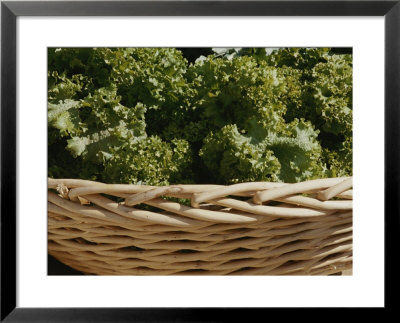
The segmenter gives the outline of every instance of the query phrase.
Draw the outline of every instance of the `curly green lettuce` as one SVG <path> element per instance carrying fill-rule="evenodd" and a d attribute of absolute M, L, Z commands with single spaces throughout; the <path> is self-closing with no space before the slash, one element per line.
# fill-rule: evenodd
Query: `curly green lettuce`
<path fill-rule="evenodd" d="M 179 52 L 175 52 L 171 49 L 105 49 L 66 49 L 50 51 L 49 74 L 48 124 L 49 128 L 49 177 L 73 177 L 111 182 L 142 183 L 157 185 L 165 184 L 174 181 L 189 181 L 192 153 L 186 141 L 177 139 L 169 142 L 163 141 L 159 136 L 149 134 L 148 118 L 152 119 L 146 112 L 151 109 L 163 109 L 165 102 L 169 104 L 174 96 L 171 83 L 180 91 L 176 77 L 177 65 L 179 57 L 183 68 L 185 62 Z M 167 85 L 164 92 L 159 89 L 162 80 Z M 153 66 L 157 66 L 158 70 L 155 74 Z M 138 65 L 147 63 L 147 68 Z M 158 97 L 154 91 L 159 91 Z"/>
<path fill-rule="evenodd" d="M 327 176 L 347 176 L 352 174 L 352 55 L 339 54 L 329 48 L 285 48 L 279 49 L 251 48 L 214 49 L 214 54 L 200 58 L 189 64 L 180 50 L 171 48 L 49 48 L 48 53 L 48 170 L 50 177 L 64 177 L 89 179 L 113 183 L 142 183 L 156 185 L 183 183 L 216 183 L 225 184 L 249 181 L 274 181 L 295 182 Z"/>
<path fill-rule="evenodd" d="M 324 176 L 324 166 L 321 161 L 322 149 L 317 140 L 318 132 L 314 130 L 311 124 L 302 120 L 296 120 L 286 125 L 284 130 L 278 133 L 271 129 L 266 129 L 266 135 L 262 138 L 257 138 L 247 134 L 241 134 L 236 125 L 227 125 L 217 132 L 211 132 L 205 139 L 200 154 L 211 173 L 215 174 L 220 182 L 231 183 L 254 181 L 270 181 L 297 182 Z"/>

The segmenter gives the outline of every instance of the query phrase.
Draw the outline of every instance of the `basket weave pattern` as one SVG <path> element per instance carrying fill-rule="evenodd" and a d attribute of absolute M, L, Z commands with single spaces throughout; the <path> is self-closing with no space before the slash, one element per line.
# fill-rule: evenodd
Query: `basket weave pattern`
<path fill-rule="evenodd" d="M 86 274 L 107 275 L 315 275 L 327 275 L 341 272 L 352 267 L 352 177 L 342 178 L 318 179 L 295 184 L 260 182 L 236 184 L 228 186 L 216 185 L 175 185 L 159 187 L 139 185 L 109 184 L 73 179 L 48 179 L 48 250 L 51 255 L 67 265 Z M 177 199 L 187 199 L 191 204 L 184 203 Z"/>

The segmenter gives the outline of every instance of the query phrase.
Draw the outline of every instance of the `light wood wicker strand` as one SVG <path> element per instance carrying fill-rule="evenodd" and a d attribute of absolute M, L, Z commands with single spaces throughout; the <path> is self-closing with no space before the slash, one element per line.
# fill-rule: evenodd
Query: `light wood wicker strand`
<path fill-rule="evenodd" d="M 261 182 L 236 184 L 228 186 L 216 185 L 174 185 L 161 187 L 121 184 L 108 184 L 76 179 L 48 179 L 48 250 L 50 254 L 70 267 L 89 275 L 327 275 L 339 273 L 352 268 L 352 177 L 319 179 L 294 184 Z"/>

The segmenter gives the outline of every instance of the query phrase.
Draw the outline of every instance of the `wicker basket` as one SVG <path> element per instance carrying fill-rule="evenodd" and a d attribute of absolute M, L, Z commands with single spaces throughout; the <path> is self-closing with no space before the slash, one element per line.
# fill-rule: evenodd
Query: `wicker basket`
<path fill-rule="evenodd" d="M 211 185 L 174 185 L 163 187 L 109 184 L 73 179 L 48 179 L 48 250 L 51 255 L 67 265 L 86 274 L 109 275 L 317 275 L 336 274 L 352 268 L 352 177 L 314 180 L 293 184 L 262 182 L 236 184 L 231 186 Z M 180 199 L 190 199 L 191 205 L 177 203 Z"/>

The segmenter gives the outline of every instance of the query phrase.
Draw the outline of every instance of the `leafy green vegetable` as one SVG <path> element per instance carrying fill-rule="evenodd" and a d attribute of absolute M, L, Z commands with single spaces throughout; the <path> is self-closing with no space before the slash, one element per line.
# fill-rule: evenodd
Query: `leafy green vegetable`
<path fill-rule="evenodd" d="M 200 153 L 205 163 L 212 173 L 220 177 L 221 182 L 234 183 L 249 181 L 270 181 L 297 182 L 307 179 L 324 176 L 321 160 L 322 150 L 317 140 L 317 134 L 309 122 L 295 120 L 282 131 L 278 133 L 273 130 L 266 131 L 266 135 L 263 139 L 240 134 L 236 125 L 228 125 L 224 127 L 217 133 L 212 133 L 205 139 L 205 143 Z"/>
<path fill-rule="evenodd" d="M 280 169 L 280 165 L 279 161 L 272 151 L 268 149 L 264 142 L 252 143 L 252 138 L 239 133 L 236 125 L 225 125 L 222 129 L 215 133 L 211 132 L 204 140 L 204 145 L 200 151 L 200 156 L 202 156 L 205 164 L 211 173 L 215 175 L 219 182 L 234 183 L 253 181 L 266 181 L 277 180 Z"/>
<path fill-rule="evenodd" d="M 172 180 L 186 180 L 184 173 L 191 173 L 187 170 L 191 157 L 190 148 L 187 142 L 177 139 L 168 143 L 163 141 L 156 135 L 148 137 L 145 118 L 145 114 L 148 109 L 161 109 L 164 102 L 170 103 L 166 97 L 173 97 L 170 86 L 163 92 L 156 95 L 161 83 L 160 78 L 165 83 L 169 82 L 175 84 L 176 59 L 166 59 L 180 57 L 178 52 L 171 56 L 171 49 L 160 49 L 158 53 L 150 49 L 126 50 L 94 49 L 89 50 L 68 49 L 53 52 L 50 67 L 58 61 L 57 69 L 49 71 L 49 78 L 53 78 L 49 92 L 48 117 L 49 127 L 58 129 L 60 139 L 64 137 L 63 146 L 76 159 L 80 161 L 79 166 L 82 172 L 72 172 L 75 176 L 87 178 L 87 166 L 92 170 L 98 165 L 98 169 L 89 177 L 109 182 L 119 182 L 155 184 L 165 184 Z M 55 167 L 52 163 L 49 168 L 49 176 L 69 176 L 70 167 L 62 165 L 66 155 L 63 153 L 57 164 L 65 167 Z M 49 148 L 49 159 L 53 161 L 59 159 L 55 156 L 61 153 L 59 149 L 54 149 L 54 145 L 61 145 L 60 140 L 53 139 Z M 74 82 L 65 77 L 58 77 L 59 73 L 71 76 Z M 78 77 L 74 72 L 85 72 L 85 76 Z M 154 65 L 160 69 L 154 74 L 151 69 Z M 68 93 L 74 100 L 65 98 L 64 93 Z M 144 61 L 149 66 L 140 66 Z M 142 84 L 140 88 L 136 86 L 136 82 Z M 59 91 L 67 87 L 69 91 Z M 70 63 L 65 62 L 67 58 L 71 59 Z M 57 135 L 52 131 L 52 137 Z M 183 59 L 181 65 L 185 67 Z"/>
<path fill-rule="evenodd" d="M 280 99 L 281 92 L 284 87 L 284 79 L 279 70 L 266 65 L 258 66 L 255 60 L 249 57 L 238 57 L 232 60 L 211 57 L 206 60 L 200 61 L 190 67 L 188 74 L 189 78 L 197 92 L 196 103 L 197 112 L 202 118 L 202 122 L 207 122 L 207 128 L 211 130 L 219 129 L 228 124 L 237 124 L 239 128 L 248 128 L 253 121 L 257 120 L 271 127 L 277 126 L 283 121 L 282 117 L 286 110 Z"/>
<path fill-rule="evenodd" d="M 183 140 L 176 140 L 170 143 L 163 142 L 159 137 L 152 136 L 136 141 L 131 141 L 118 147 L 114 147 L 107 155 L 103 155 L 104 161 L 104 176 L 112 182 L 133 183 L 144 183 L 150 185 L 166 185 L 172 182 L 186 182 L 187 172 L 190 172 L 190 148 L 187 142 Z"/>
<path fill-rule="evenodd" d="M 294 82 L 288 94 L 287 114 L 284 119 L 289 120 L 296 118 L 303 118 L 309 120 L 320 132 L 318 139 L 325 151 L 324 157 L 328 167 L 328 176 L 352 175 L 352 60 L 351 55 L 326 55 L 325 53 L 323 62 L 318 62 L 309 70 L 304 70 L 297 83 Z"/>
<path fill-rule="evenodd" d="M 178 183 L 219 183 L 224 184 L 258 180 L 294 182 L 320 177 L 352 175 L 352 54 L 338 54 L 329 48 L 235 48 L 213 49 L 214 53 L 188 63 L 181 51 L 173 48 L 49 48 L 48 53 L 48 169 L 50 177 L 82 178 L 112 183 L 141 183 L 155 185 Z"/>

